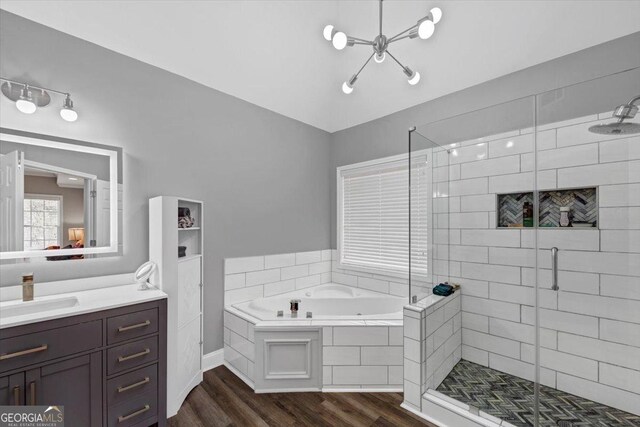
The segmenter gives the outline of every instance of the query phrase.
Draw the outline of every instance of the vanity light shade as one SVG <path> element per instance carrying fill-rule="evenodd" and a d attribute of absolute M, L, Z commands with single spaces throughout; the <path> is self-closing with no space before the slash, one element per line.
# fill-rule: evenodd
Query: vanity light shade
<path fill-rule="evenodd" d="M 21 90 L 20 100 L 19 98 L 16 102 L 17 109 L 23 113 L 27 114 L 31 114 L 35 112 L 37 108 L 34 102 L 30 92 L 26 86 Z"/>
<path fill-rule="evenodd" d="M 64 120 L 69 122 L 73 122 L 77 120 L 78 116 L 77 112 L 73 108 L 73 101 L 71 100 L 69 95 L 67 95 L 63 104 L 63 106 L 60 111 L 60 115 Z"/>

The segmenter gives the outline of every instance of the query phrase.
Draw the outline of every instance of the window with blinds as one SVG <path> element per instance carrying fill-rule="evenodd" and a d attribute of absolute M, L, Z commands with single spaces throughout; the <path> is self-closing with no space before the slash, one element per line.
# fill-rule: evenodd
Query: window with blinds
<path fill-rule="evenodd" d="M 409 170 L 407 157 L 399 159 L 395 157 L 387 161 L 348 166 L 338 169 L 338 239 L 340 262 L 343 266 L 366 269 L 381 273 L 388 272 L 407 274 L 409 270 L 409 251 L 411 247 L 411 274 L 426 274 L 428 269 L 428 204 L 429 195 L 426 156 L 420 159 L 412 158 L 411 177 L 411 221 L 409 217 Z M 409 226 L 411 222 L 411 245 L 409 241 Z"/>

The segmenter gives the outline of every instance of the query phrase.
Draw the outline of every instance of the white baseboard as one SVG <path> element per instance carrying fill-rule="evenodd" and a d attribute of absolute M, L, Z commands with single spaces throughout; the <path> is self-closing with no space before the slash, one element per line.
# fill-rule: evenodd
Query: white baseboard
<path fill-rule="evenodd" d="M 223 365 L 224 361 L 224 349 L 220 349 L 203 355 L 202 362 L 202 370 L 203 372 L 217 367 Z"/>

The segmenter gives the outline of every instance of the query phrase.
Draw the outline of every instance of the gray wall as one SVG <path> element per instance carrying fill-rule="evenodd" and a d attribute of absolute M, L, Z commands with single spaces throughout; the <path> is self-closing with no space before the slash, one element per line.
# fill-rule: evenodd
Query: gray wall
<path fill-rule="evenodd" d="M 361 125 L 337 132 L 332 134 L 331 167 L 333 172 L 339 166 L 408 152 L 408 129 L 413 126 L 417 126 L 419 131 L 421 125 L 478 109 L 585 81 L 640 66 L 640 32 L 507 75 L 442 97 Z M 336 248 L 336 192 L 335 173 L 331 173 L 331 240 L 332 248 Z M 558 120 L 559 116 L 557 112 L 553 112 L 554 119 Z M 423 76 L 428 79 L 428 70 L 424 70 Z"/>
<path fill-rule="evenodd" d="M 35 272 L 36 282 L 131 272 L 148 258 L 148 198 L 158 195 L 174 195 L 203 200 L 206 206 L 205 271 L 205 353 L 222 348 L 223 258 L 328 248 L 330 239 L 329 134 L 194 82 L 6 12 L 0 11 L 0 74 L 5 77 L 27 80 L 72 93 L 80 117 L 76 123 L 67 123 L 60 118 L 57 109 L 62 100 L 54 97 L 52 105 L 30 116 L 19 113 L 10 101 L 0 96 L 0 126 L 9 128 L 122 147 L 124 154 L 124 252 L 122 257 L 29 265 Z M 25 266 L 2 266 L 0 273 L 0 285 L 16 285 Z"/>

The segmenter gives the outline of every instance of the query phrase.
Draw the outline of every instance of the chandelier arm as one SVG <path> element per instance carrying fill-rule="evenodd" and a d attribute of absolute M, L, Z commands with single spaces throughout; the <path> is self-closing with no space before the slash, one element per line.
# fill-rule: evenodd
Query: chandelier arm
<path fill-rule="evenodd" d="M 395 41 L 401 36 L 417 27 L 417 24 L 414 24 L 414 25 L 397 34 L 389 39 L 388 38 L 388 43 L 393 43 L 391 42 Z"/>
<path fill-rule="evenodd" d="M 403 39 L 411 37 L 411 33 L 410 33 L 399 37 L 397 37 L 389 41 L 388 40 L 388 44 L 390 44 L 394 42 L 396 42 Z"/>
<path fill-rule="evenodd" d="M 354 40 L 353 45 L 373 45 L 373 42 L 363 42 L 355 41 Z"/>
<path fill-rule="evenodd" d="M 355 77 L 358 77 L 359 75 L 367 65 L 375 54 L 375 52 L 372 54 L 371 54 L 365 62 L 357 72 L 355 75 Z"/>
<path fill-rule="evenodd" d="M 361 44 L 368 44 L 372 45 L 373 43 L 373 41 L 368 40 L 360 38 L 348 36 L 348 38 L 352 40 L 357 42 L 361 42 Z"/>
<path fill-rule="evenodd" d="M 400 66 L 403 70 L 404 72 L 406 69 L 406 67 L 388 50 L 385 52 Z"/>

